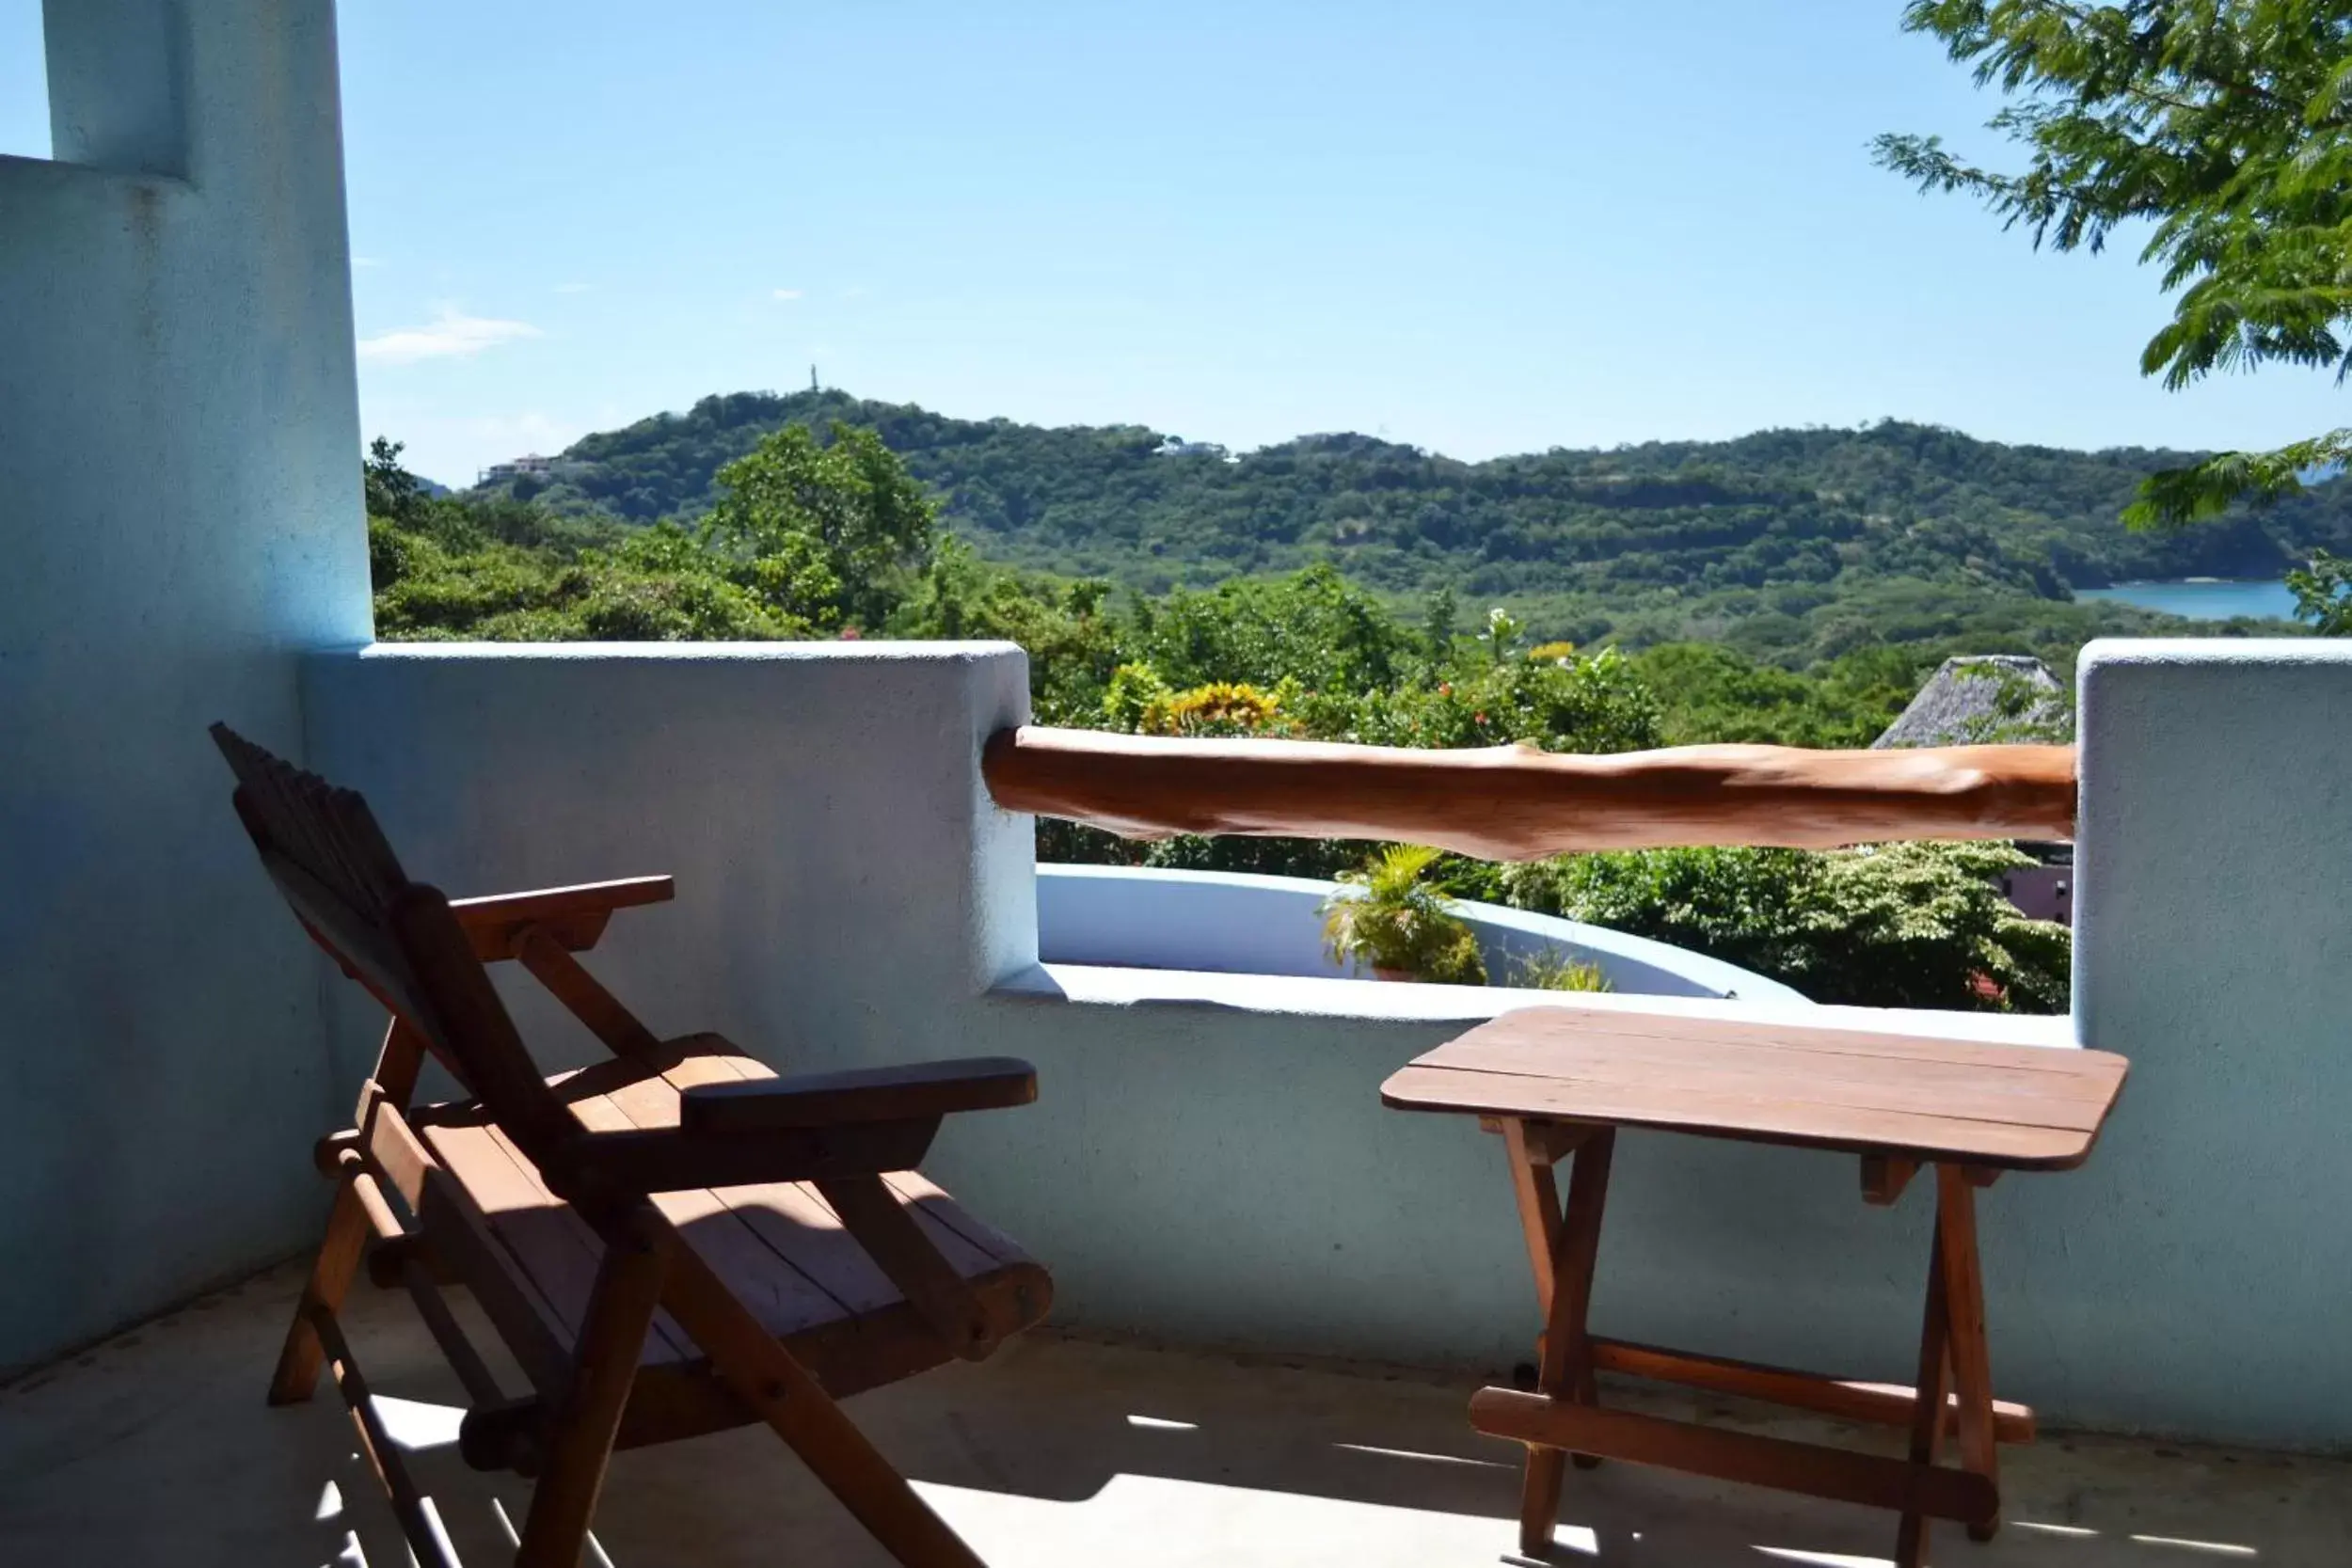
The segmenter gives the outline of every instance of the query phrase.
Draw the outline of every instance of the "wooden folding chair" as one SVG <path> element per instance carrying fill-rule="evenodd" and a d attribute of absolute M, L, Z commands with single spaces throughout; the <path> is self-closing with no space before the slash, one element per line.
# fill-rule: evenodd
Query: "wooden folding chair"
<path fill-rule="evenodd" d="M 670 898 L 666 876 L 458 901 L 406 879 L 364 802 L 215 725 L 212 733 L 238 778 L 234 805 L 270 874 L 312 938 L 392 1014 L 352 1127 L 321 1142 L 318 1162 L 342 1186 L 269 1389 L 272 1403 L 305 1401 L 328 1366 L 420 1563 L 453 1568 L 457 1560 L 430 1499 L 419 1494 L 376 1414 L 336 1313 L 363 1260 L 375 1284 L 405 1286 L 469 1398 L 459 1447 L 469 1465 L 537 1478 L 516 1560 L 526 1568 L 572 1568 L 580 1560 L 612 1451 L 765 1420 L 898 1561 L 922 1568 L 979 1561 L 852 1424 L 834 1401 L 957 1358 L 977 1359 L 1045 1315 L 1052 1283 L 1041 1267 L 914 1172 L 946 1113 L 1029 1103 L 1036 1077 L 1025 1062 L 990 1058 L 780 1078 L 715 1034 L 660 1040 L 580 963 L 617 909 Z M 612 1050 L 613 1059 L 548 1079 L 532 1061 L 484 966 L 514 958 Z M 532 1386 L 518 1397 L 503 1389 L 439 1293 L 463 1283 Z M 410 1104 L 428 1053 L 473 1097 L 448 1104 Z"/>

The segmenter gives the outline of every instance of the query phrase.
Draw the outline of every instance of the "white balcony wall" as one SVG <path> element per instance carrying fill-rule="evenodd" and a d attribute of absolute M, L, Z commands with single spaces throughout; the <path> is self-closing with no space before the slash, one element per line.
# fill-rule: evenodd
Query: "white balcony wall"
<path fill-rule="evenodd" d="M 678 901 L 620 914 L 592 962 L 660 1034 L 716 1028 L 784 1069 L 985 1052 L 970 1038 L 973 998 L 1034 958 L 1035 910 L 1024 823 L 993 808 L 979 784 L 977 757 L 984 736 L 1025 712 L 1025 657 L 1007 643 L 807 643 L 383 646 L 313 660 L 306 674 L 307 751 L 319 770 L 367 794 L 409 875 L 454 896 L 650 873 L 675 875 Z M 525 977 L 506 976 L 534 1046 L 566 1066 L 604 1052 Z M 340 986 L 338 1057 L 355 1089 L 382 1027 L 362 993 Z"/>
<path fill-rule="evenodd" d="M 2098 1220 L 2074 1240 L 2071 1261 L 2106 1284 L 2113 1333 L 2083 1346 L 2074 1376 L 2126 1412 L 2181 1410 L 2258 1437 L 2352 1443 L 2352 641 L 2105 641 L 2088 649 L 2081 670 L 2082 793 L 2078 834 L 2074 1006 L 2083 1043 L 2126 1054 L 2135 1064 L 2115 1124 L 2090 1171 L 2101 1194 Z"/>
<path fill-rule="evenodd" d="M 0 1247 L 12 1277 L 0 1291 L 0 1370 L 36 1361 L 293 1248 L 313 1223 L 306 1150 L 329 1102 L 313 969 L 225 818 L 228 777 L 203 731 L 216 718 L 278 736 L 297 734 L 296 661 L 304 650 L 365 643 L 370 631 L 331 0 L 50 0 L 45 40 L 55 159 L 0 158 Z"/>
<path fill-rule="evenodd" d="M 681 878 L 677 904 L 622 914 L 592 962 L 663 1032 L 715 1027 L 787 1070 L 963 1053 L 1019 1053 L 1041 1069 L 1039 1105 L 950 1123 L 932 1169 L 1055 1268 L 1064 1322 L 1258 1348 L 1499 1366 L 1529 1356 L 1536 1320 L 1498 1147 L 1469 1121 L 1385 1111 L 1377 1085 L 1401 1062 L 1496 1008 L 1556 995 L 1038 964 L 1027 823 L 990 805 L 977 772 L 979 740 L 1025 712 L 1023 659 L 1012 648 L 864 645 L 793 648 L 387 649 L 313 660 L 307 689 L 312 759 L 374 796 L 412 870 L 456 893 L 670 869 Z M 2127 1052 L 2135 1075 L 2106 1143 L 2081 1173 L 2006 1179 L 1982 1200 L 1996 1382 L 2055 1420 L 2301 1445 L 2352 1442 L 2341 1321 L 2352 1240 L 2327 1207 L 2344 1183 L 2352 1066 L 2337 1029 L 2344 927 L 2331 876 L 2352 841 L 2352 789 L 2344 785 L 2352 664 L 2333 650 L 2173 643 L 2155 656 L 2102 653 L 2089 661 L 2080 990 L 2090 1041 Z M 1852 1162 L 1826 1155 L 1631 1134 L 1621 1148 L 1595 1313 L 1600 1331 L 1906 1381 L 1925 1274 L 1927 1205 L 1866 1209 Z M 2070 1022 L 1810 1009 L 1807 1015 L 2068 1046 Z M 1597 996 L 1578 1003 L 1758 1017 L 1762 1003 Z M 342 1059 L 352 1077 L 373 1028 L 348 996 Z M 548 1032 L 550 1062 L 591 1050 L 574 1032 Z"/>

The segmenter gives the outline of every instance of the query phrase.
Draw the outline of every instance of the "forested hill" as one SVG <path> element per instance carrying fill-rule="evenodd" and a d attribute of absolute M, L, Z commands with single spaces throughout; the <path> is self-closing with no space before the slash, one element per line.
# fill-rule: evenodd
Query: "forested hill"
<path fill-rule="evenodd" d="M 1891 421 L 1862 429 L 1780 429 L 1724 442 L 1661 442 L 1605 451 L 1565 450 L 1467 463 L 1358 435 L 1309 436 L 1231 459 L 1215 451 L 1165 451 L 1167 436 L 1139 426 L 1041 428 L 1002 420 L 973 421 L 828 392 L 723 395 L 576 443 L 550 482 L 520 482 L 553 507 L 641 520 L 698 515 L 711 502 L 713 471 L 785 422 L 870 424 L 944 499 L 946 523 L 991 558 L 1154 590 L 1330 560 L 1359 582 L 1399 594 L 1448 583 L 1466 595 L 1540 603 L 1567 623 L 1599 604 L 1624 614 L 1694 600 L 1723 602 L 1735 619 L 1768 611 L 1805 617 L 1828 601 L 1934 583 L 1965 595 L 2063 600 L 2068 589 L 2135 578 L 2275 576 L 2310 546 L 2352 550 L 2352 493 L 2340 484 L 2269 511 L 2168 535 L 2130 534 L 2115 520 L 2141 475 L 2191 455 L 2142 449 L 2090 452 L 1983 442 L 1947 429 Z"/>

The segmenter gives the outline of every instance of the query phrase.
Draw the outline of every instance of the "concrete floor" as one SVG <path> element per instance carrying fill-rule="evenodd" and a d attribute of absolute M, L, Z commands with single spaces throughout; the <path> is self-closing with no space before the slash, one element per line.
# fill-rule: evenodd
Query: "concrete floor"
<path fill-rule="evenodd" d="M 1301 1365 L 1035 1336 L 979 1368 L 955 1367 L 851 1402 L 851 1412 L 993 1566 L 1342 1563 L 1372 1568 L 1513 1562 L 1518 1450 L 1469 1431 L 1463 1381 L 1381 1369 Z M 331 1393 L 304 1408 L 271 1410 L 259 1398 L 299 1276 L 281 1268 L 0 1391 L 0 1565 L 399 1566 L 408 1560 Z M 1942 1528 L 1936 1562 L 1976 1568 L 2188 1568 L 2234 1560 L 2325 1568 L 2352 1563 L 2352 1463 L 2080 1436 L 2005 1451 L 2008 1528 L 1986 1546 Z M 856 1568 L 887 1560 L 762 1428 L 620 1456 L 598 1519 L 599 1547 L 616 1568 L 793 1562 Z M 1619 1465 L 1570 1475 L 1556 1558 L 1567 1563 L 1853 1567 L 1885 1560 L 1894 1528 L 1887 1515 Z M 353 1311 L 353 1340 L 469 1563 L 502 1561 L 501 1514 L 520 1519 L 528 1487 L 466 1471 L 453 1452 L 456 1393 L 401 1297 L 369 1294 Z M 1830 1427 L 1671 1394 L 1623 1402 L 1732 1418 L 1790 1435 L 1829 1435 Z"/>

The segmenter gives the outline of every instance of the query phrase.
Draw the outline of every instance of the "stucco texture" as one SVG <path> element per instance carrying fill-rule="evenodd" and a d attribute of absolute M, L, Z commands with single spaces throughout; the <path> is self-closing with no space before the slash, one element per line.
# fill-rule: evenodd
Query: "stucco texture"
<path fill-rule="evenodd" d="M 317 1208 L 305 1156 L 328 1100 L 314 966 L 256 880 L 227 809 L 227 777 L 203 733 L 215 718 L 278 735 L 297 730 L 296 659 L 302 650 L 364 642 L 369 620 L 331 7 L 327 0 L 105 1 L 46 7 L 55 145 L 63 162 L 0 158 L 0 1249 L 23 1288 L 0 1289 L 0 1369 L 38 1359 L 298 1244 Z"/>
<path fill-rule="evenodd" d="M 2342 1204 L 2352 1180 L 2352 1042 L 2344 1006 L 2352 989 L 2352 642 L 2305 640 L 2094 642 L 2081 663 L 2082 782 L 2077 868 L 2074 1010 L 2081 1041 L 2133 1059 L 2124 1103 L 2090 1172 L 2102 1212 L 2069 1260 L 2109 1284 L 2108 1331 L 2080 1353 L 2085 1375 L 2117 1384 L 2134 1404 L 2170 1410 L 2209 1428 L 2352 1444 L 2352 1231 Z"/>

